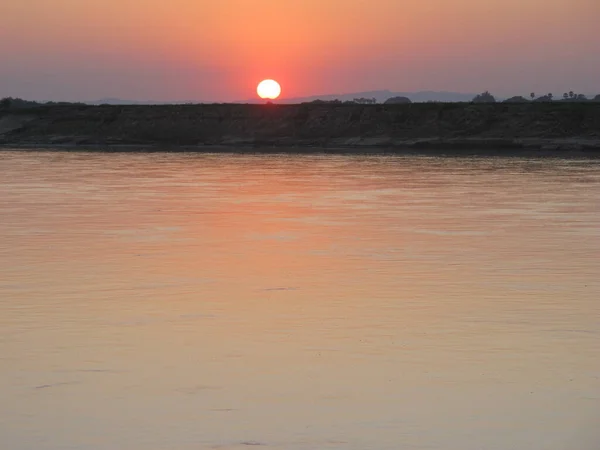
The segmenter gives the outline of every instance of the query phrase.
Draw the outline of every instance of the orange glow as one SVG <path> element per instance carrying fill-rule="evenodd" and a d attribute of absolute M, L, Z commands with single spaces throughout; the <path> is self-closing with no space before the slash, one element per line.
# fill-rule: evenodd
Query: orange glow
<path fill-rule="evenodd" d="M 257 93 L 260 98 L 273 100 L 279 97 L 281 93 L 281 88 L 278 82 L 274 80 L 269 79 L 261 81 L 257 88 Z"/>

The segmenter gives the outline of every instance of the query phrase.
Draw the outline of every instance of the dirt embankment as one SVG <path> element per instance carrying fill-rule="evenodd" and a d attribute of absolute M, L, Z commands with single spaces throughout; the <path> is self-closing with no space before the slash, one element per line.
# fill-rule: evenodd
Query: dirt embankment
<path fill-rule="evenodd" d="M 502 104 L 448 104 L 438 103 L 399 105 L 333 105 L 329 104 L 263 105 L 218 104 L 210 105 L 124 106 L 90 106 L 72 105 L 44 106 L 29 110 L 0 111 L 0 145 L 7 147 L 71 146 L 76 147 L 115 147 L 127 145 L 155 148 L 183 148 L 213 146 L 246 147 L 309 148 L 466 149 L 519 149 L 600 152 L 600 103 L 555 103 Z"/>

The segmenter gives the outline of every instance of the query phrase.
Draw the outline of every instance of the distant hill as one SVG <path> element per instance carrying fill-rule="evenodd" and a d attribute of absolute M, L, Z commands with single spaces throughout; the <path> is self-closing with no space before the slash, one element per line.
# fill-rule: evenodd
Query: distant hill
<path fill-rule="evenodd" d="M 469 102 L 477 95 L 470 93 L 463 93 L 440 91 L 396 92 L 388 90 L 378 90 L 376 91 L 370 91 L 339 94 L 331 94 L 317 95 L 305 97 L 285 98 L 278 99 L 273 103 L 290 104 L 295 104 L 309 102 L 316 100 L 333 100 L 350 101 L 356 98 L 375 98 L 379 104 L 393 97 L 407 97 L 413 102 L 428 102 L 432 101 L 443 102 Z M 114 98 L 105 98 L 84 103 L 94 105 L 108 104 L 106 105 L 156 105 L 197 103 L 204 103 L 201 101 L 151 101 L 153 100 L 141 101 Z M 237 101 L 231 103 L 242 103 L 255 104 L 264 103 L 264 101 L 256 98 Z"/>
<path fill-rule="evenodd" d="M 316 100 L 333 100 L 350 101 L 356 98 L 375 98 L 379 104 L 393 97 L 407 97 L 413 102 L 428 102 L 432 101 L 445 102 L 469 102 L 477 95 L 470 93 L 463 93 L 440 91 L 397 92 L 388 90 L 377 90 L 375 91 L 370 91 L 340 94 L 328 94 L 305 97 L 285 98 L 279 99 L 273 103 L 297 104 L 298 103 L 310 102 Z M 235 103 L 264 103 L 259 99 L 251 99 Z"/>
<path fill-rule="evenodd" d="M 169 101 L 165 102 L 155 101 L 150 100 L 144 101 L 129 100 L 116 98 L 105 98 L 97 100 L 84 102 L 87 104 L 92 105 L 104 105 L 102 104 L 111 105 L 162 105 L 175 104 L 198 103 L 202 103 L 197 101 Z"/>

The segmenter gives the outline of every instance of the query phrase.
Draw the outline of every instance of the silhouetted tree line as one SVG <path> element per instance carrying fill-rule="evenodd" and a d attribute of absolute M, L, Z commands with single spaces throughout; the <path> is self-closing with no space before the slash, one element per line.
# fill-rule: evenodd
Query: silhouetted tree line
<path fill-rule="evenodd" d="M 584 95 L 572 91 L 563 94 L 561 98 L 557 100 L 551 92 L 541 96 L 536 96 L 533 92 L 529 94 L 529 99 L 522 96 L 514 96 L 502 101 L 506 103 L 550 102 L 556 101 L 567 102 L 600 102 L 600 94 L 595 96 L 593 99 L 589 99 Z M 342 101 L 337 99 L 331 100 L 322 100 L 318 99 L 307 103 L 318 104 L 377 104 L 376 98 L 356 98 L 350 101 Z M 489 91 L 485 91 L 472 99 L 472 103 L 497 103 L 496 98 Z M 406 97 L 392 97 L 385 101 L 384 104 L 408 104 L 412 103 L 410 99 Z M 426 103 L 441 103 L 440 101 L 430 100 Z"/>
<path fill-rule="evenodd" d="M 554 95 L 551 93 L 541 96 L 537 96 L 534 92 L 530 93 L 531 101 L 522 96 L 515 96 L 505 100 L 504 103 L 514 103 L 537 102 L 551 102 L 556 101 L 571 102 L 586 102 L 591 101 L 600 102 L 600 94 L 594 97 L 594 99 L 589 99 L 583 94 L 578 94 L 572 91 L 564 93 L 561 99 L 555 100 Z M 496 98 L 488 91 L 485 92 L 476 96 L 472 101 L 474 103 L 496 103 Z"/>
<path fill-rule="evenodd" d="M 7 97 L 0 99 L 0 109 L 25 109 L 38 107 L 46 105 L 50 106 L 53 105 L 83 105 L 83 103 L 65 102 L 55 102 L 51 101 L 47 102 L 41 102 L 25 100 L 20 98 Z"/>
<path fill-rule="evenodd" d="M 353 99 L 353 103 L 360 104 L 376 104 L 377 102 L 378 101 L 374 98 L 366 98 L 360 97 L 362 98 L 355 98 Z"/>
<path fill-rule="evenodd" d="M 520 96 L 515 96 L 502 101 L 506 103 L 547 102 L 559 101 L 566 102 L 600 102 L 600 94 L 595 96 L 593 99 L 589 99 L 584 95 L 570 91 L 563 94 L 561 99 L 555 100 L 553 94 L 549 93 L 542 96 L 538 96 L 533 92 L 529 94 L 530 99 Z M 78 102 L 40 102 L 25 100 L 20 98 L 7 97 L 0 99 L 0 110 L 21 109 L 33 108 L 42 106 L 61 105 L 84 105 L 84 103 Z M 377 104 L 376 98 L 356 98 L 352 100 L 342 101 L 338 99 L 328 100 L 324 100 L 318 99 L 307 103 L 316 104 Z M 472 103 L 497 103 L 496 99 L 488 90 L 473 98 Z M 408 104 L 412 103 L 410 99 L 406 97 L 393 97 L 383 102 L 386 104 Z M 431 100 L 426 103 L 438 103 L 440 102 Z"/>

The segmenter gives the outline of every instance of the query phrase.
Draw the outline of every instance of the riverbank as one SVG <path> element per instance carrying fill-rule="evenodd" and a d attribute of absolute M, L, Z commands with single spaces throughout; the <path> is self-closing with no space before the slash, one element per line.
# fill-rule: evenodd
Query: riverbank
<path fill-rule="evenodd" d="M 221 104 L 209 105 L 121 106 L 54 105 L 24 110 L 0 111 L 0 146 L 7 148 L 52 148 L 75 149 L 194 151 L 233 151 L 298 152 L 327 151 L 362 152 L 436 152 L 471 153 L 488 152 L 527 153 L 536 152 L 600 154 L 600 103 L 460 104 L 427 103 L 406 105 L 332 105 L 328 104 L 262 105 Z"/>

